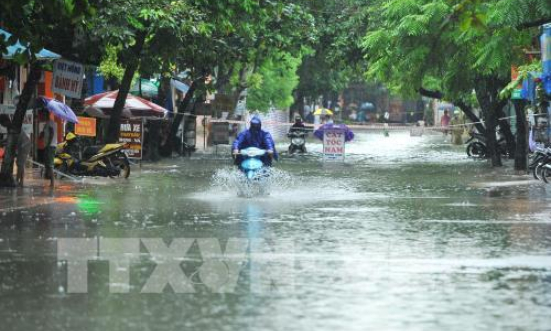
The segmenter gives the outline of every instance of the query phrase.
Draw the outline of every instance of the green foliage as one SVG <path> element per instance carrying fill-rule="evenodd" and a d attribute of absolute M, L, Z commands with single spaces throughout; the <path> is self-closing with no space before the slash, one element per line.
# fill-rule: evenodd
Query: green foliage
<path fill-rule="evenodd" d="M 299 96 L 316 100 L 320 95 L 334 95 L 346 87 L 350 82 L 363 79 L 360 73 L 366 69 L 361 47 L 361 40 L 370 19 L 371 6 L 375 4 L 373 0 L 315 0 L 304 2 L 304 7 L 311 12 L 315 19 L 315 32 L 316 39 L 310 50 L 303 50 L 303 60 L 298 72 L 301 79 L 296 92 Z"/>
<path fill-rule="evenodd" d="M 118 52 L 120 51 L 120 47 L 109 45 L 107 45 L 105 51 L 105 55 L 100 64 L 98 70 L 101 74 L 107 78 L 111 77 L 116 78 L 119 83 L 121 81 L 124 74 L 124 68 L 118 64 Z"/>
<path fill-rule="evenodd" d="M 300 63 L 300 59 L 292 57 L 290 54 L 280 54 L 282 55 L 266 60 L 263 64 L 257 74 L 250 77 L 256 81 L 251 83 L 251 87 L 249 90 L 247 101 L 247 108 L 251 110 L 267 111 L 272 105 L 278 109 L 287 109 L 294 101 L 292 93 L 298 83 L 297 69 Z"/>
<path fill-rule="evenodd" d="M 362 44 L 369 67 L 366 71 L 366 77 L 383 82 L 402 95 L 415 95 L 422 86 L 441 91 L 450 98 L 469 99 L 477 77 L 484 76 L 493 76 L 503 79 L 508 77 L 511 64 L 525 62 L 524 48 L 529 48 L 537 31 L 514 28 L 527 20 L 544 17 L 549 10 L 544 11 L 537 5 L 549 0 L 494 0 L 490 1 L 472 0 L 451 1 L 445 0 L 392 0 L 375 10 L 376 19 L 370 22 L 370 26 Z"/>
<path fill-rule="evenodd" d="M 28 47 L 26 52 L 21 53 L 16 56 L 16 61 L 22 64 L 30 62 L 35 60 L 35 54 L 45 47 L 56 45 L 58 41 L 62 39 L 67 29 L 88 17 L 95 15 L 95 8 L 100 0 L 45 0 L 41 1 L 31 0 L 2 0 L 0 3 L 0 21 L 5 29 L 12 33 L 12 37 L 9 41 L 0 37 L 0 53 L 3 53 L 7 47 L 13 45 L 19 40 Z M 64 48 L 70 48 L 70 44 Z"/>
<path fill-rule="evenodd" d="M 500 99 L 506 99 L 510 98 L 513 91 L 517 89 L 520 84 L 525 80 L 528 79 L 530 73 L 536 72 L 540 72 L 542 67 L 542 62 L 538 60 L 526 65 L 522 65 L 517 68 L 518 72 L 517 78 L 511 81 L 500 93 Z"/>

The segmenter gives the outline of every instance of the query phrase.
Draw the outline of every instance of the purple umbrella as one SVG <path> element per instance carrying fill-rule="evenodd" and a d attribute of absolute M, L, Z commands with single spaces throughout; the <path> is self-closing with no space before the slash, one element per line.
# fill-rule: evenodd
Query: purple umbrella
<path fill-rule="evenodd" d="M 47 109 L 56 116 L 66 121 L 74 123 L 78 123 L 77 117 L 71 108 L 65 104 L 57 100 L 44 97 L 40 97 L 40 98 L 44 104 L 45 108 Z"/>
<path fill-rule="evenodd" d="M 348 142 L 354 139 L 354 134 L 346 125 L 342 124 L 337 124 L 329 123 L 323 125 L 316 130 L 314 132 L 314 136 L 323 141 L 324 133 L 325 130 L 332 130 L 330 129 L 337 130 L 343 130 L 345 134 L 345 141 Z"/>

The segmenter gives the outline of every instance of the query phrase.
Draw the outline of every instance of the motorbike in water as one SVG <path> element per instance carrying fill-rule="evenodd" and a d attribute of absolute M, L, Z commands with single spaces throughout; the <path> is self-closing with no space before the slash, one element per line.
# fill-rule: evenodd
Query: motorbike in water
<path fill-rule="evenodd" d="M 130 164 L 126 154 L 122 151 L 129 146 L 124 143 L 89 146 L 85 147 L 82 151 L 79 141 L 78 136 L 70 132 L 67 134 L 66 139 L 63 143 L 58 144 L 54 161 L 54 169 L 67 175 L 80 176 L 105 177 L 119 177 L 128 178 L 130 174 Z"/>
<path fill-rule="evenodd" d="M 240 158 L 238 166 L 242 174 L 239 178 L 237 185 L 238 196 L 243 197 L 250 198 L 258 196 L 264 196 L 269 195 L 270 189 L 270 183 L 269 179 L 270 175 L 270 167 L 265 165 L 261 158 L 267 154 L 266 150 L 254 147 L 249 147 L 239 151 Z"/>
<path fill-rule="evenodd" d="M 466 152 L 469 157 L 480 158 L 484 158 L 488 157 L 488 150 L 486 144 L 486 139 L 485 135 L 475 132 L 471 132 L 468 134 L 472 137 L 464 143 L 467 144 Z M 497 140 L 498 150 L 501 155 L 508 156 L 507 145 L 505 138 L 501 137 Z"/>
<path fill-rule="evenodd" d="M 303 154 L 307 153 L 305 144 L 306 142 L 307 132 L 304 130 L 291 130 L 287 135 L 288 138 L 290 138 L 290 144 L 288 148 L 288 155 L 292 155 L 298 152 L 299 153 Z"/>

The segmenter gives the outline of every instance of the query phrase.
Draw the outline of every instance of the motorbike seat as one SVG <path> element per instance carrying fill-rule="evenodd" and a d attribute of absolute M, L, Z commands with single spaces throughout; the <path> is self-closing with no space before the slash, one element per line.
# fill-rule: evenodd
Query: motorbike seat
<path fill-rule="evenodd" d="M 84 149 L 83 154 L 83 159 L 88 159 L 95 155 L 99 153 L 99 151 L 104 147 L 101 145 L 97 145 L 95 146 L 89 146 Z"/>

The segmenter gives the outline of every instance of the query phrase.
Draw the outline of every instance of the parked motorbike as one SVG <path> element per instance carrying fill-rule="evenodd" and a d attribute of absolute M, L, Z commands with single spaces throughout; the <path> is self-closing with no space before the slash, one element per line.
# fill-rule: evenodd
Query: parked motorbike
<path fill-rule="evenodd" d="M 238 195 L 250 198 L 254 196 L 263 196 L 269 194 L 269 183 L 268 179 L 270 175 L 270 168 L 264 165 L 261 159 L 267 152 L 266 150 L 254 147 L 250 147 L 241 150 L 239 153 L 242 157 L 239 167 L 240 170 L 244 175 L 238 184 Z"/>
<path fill-rule="evenodd" d="M 302 153 L 307 153 L 305 145 L 306 141 L 307 133 L 305 130 L 291 130 L 287 135 L 290 139 L 290 144 L 288 148 L 288 153 L 291 155 L 297 152 Z"/>
<path fill-rule="evenodd" d="M 464 143 L 468 145 L 467 146 L 466 151 L 468 156 L 478 158 L 484 158 L 488 157 L 488 152 L 486 144 L 486 139 L 485 135 L 475 132 L 469 132 L 471 138 Z M 500 137 L 497 142 L 499 153 L 504 156 L 508 155 L 507 145 L 504 137 Z"/>
<path fill-rule="evenodd" d="M 130 165 L 127 157 L 123 150 L 128 147 L 128 144 L 112 144 L 89 146 L 85 147 L 81 153 L 81 147 L 79 141 L 79 137 L 72 133 L 68 133 L 64 142 L 59 144 L 56 149 L 56 155 L 54 161 L 54 165 L 55 169 L 69 175 L 82 176 L 119 177 L 128 178 L 130 174 Z"/>
<path fill-rule="evenodd" d="M 551 149 L 542 146 L 538 146 L 533 154 L 532 154 L 529 165 L 529 168 L 532 172 L 532 174 L 535 179 L 542 180 L 546 183 L 549 183 L 551 180 Z"/>

